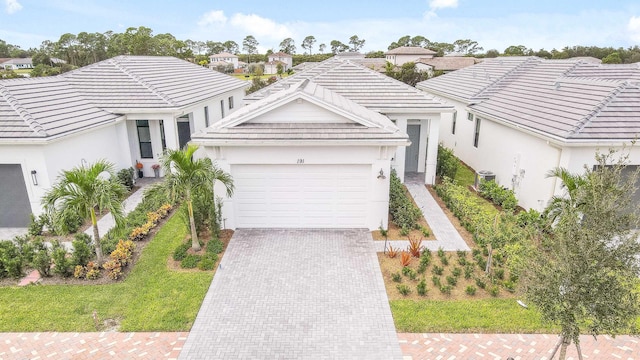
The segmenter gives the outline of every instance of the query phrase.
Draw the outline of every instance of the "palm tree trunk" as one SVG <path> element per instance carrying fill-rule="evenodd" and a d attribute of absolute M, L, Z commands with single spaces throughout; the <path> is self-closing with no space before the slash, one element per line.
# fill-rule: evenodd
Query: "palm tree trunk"
<path fill-rule="evenodd" d="M 192 202 L 189 188 L 186 191 L 186 200 L 188 208 L 189 219 L 190 223 L 192 242 L 192 250 L 196 251 L 202 250 L 198 240 L 197 233 L 194 216 Z"/>
<path fill-rule="evenodd" d="M 567 339 L 563 339 L 563 340 L 560 351 L 559 360 L 565 360 L 566 358 L 567 349 L 570 342 L 570 339 L 568 342 Z"/>
<path fill-rule="evenodd" d="M 100 242 L 98 225 L 97 224 L 97 220 L 95 212 L 96 211 L 92 208 L 90 212 L 93 229 L 94 241 L 94 246 L 95 248 L 97 261 L 98 265 L 102 265 L 103 261 L 103 256 Z"/>

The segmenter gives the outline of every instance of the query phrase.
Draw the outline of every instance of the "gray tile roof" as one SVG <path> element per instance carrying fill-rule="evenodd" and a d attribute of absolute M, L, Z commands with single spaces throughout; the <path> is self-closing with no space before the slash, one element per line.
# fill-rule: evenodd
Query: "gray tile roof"
<path fill-rule="evenodd" d="M 121 111 L 129 109 L 133 111 L 142 108 L 179 108 L 191 105 L 233 90 L 249 86 L 246 82 L 173 57 L 135 56 L 119 56 L 60 75 L 70 82 L 79 91 L 86 95 L 87 99 L 91 101 L 101 108 Z"/>
<path fill-rule="evenodd" d="M 0 81 L 0 139 L 15 138 L 33 139 L 55 137 L 81 129 L 85 129 L 117 121 L 120 116 L 98 108 L 89 102 L 69 84 L 57 77 L 47 78 L 17 79 Z"/>
<path fill-rule="evenodd" d="M 122 113 L 138 111 L 142 109 L 152 109 L 160 111 L 171 109 L 179 109 L 219 95 L 229 91 L 246 87 L 248 83 L 172 57 L 120 56 L 53 77 L 4 80 L 0 80 L 0 139 L 31 139 L 55 137 L 116 121 Z"/>
<path fill-rule="evenodd" d="M 254 102 L 238 110 L 221 121 L 216 123 L 204 130 L 193 135 L 192 140 L 197 143 L 204 143 L 210 145 L 233 144 L 270 143 L 279 144 L 283 141 L 298 141 L 307 145 L 329 141 L 366 143 L 396 145 L 408 145 L 408 136 L 400 131 L 388 118 L 374 111 L 368 109 L 326 88 L 308 80 L 300 80 L 290 86 Z M 272 123 L 251 122 L 264 113 L 299 100 L 315 103 L 348 119 L 352 122 L 337 122 L 309 121 Z"/>
<path fill-rule="evenodd" d="M 473 88 L 462 93 L 473 113 L 523 128 L 560 141 L 569 142 L 581 142 L 619 140 L 625 141 L 635 139 L 640 132 L 640 68 L 638 64 L 620 65 L 592 63 L 574 59 L 560 60 L 547 60 L 536 58 L 529 58 L 514 67 L 512 62 L 503 60 L 502 76 L 490 83 L 479 78 L 480 85 L 476 84 L 470 74 L 483 73 L 485 68 L 495 68 L 499 60 L 495 59 L 421 83 L 420 87 L 427 90 L 438 89 L 441 94 L 445 83 L 451 86 L 448 90 Z"/>
<path fill-rule="evenodd" d="M 451 111 L 452 107 L 440 99 L 425 93 L 405 84 L 350 60 L 335 57 L 324 61 L 310 69 L 295 74 L 249 95 L 244 99 L 248 102 L 256 101 L 295 83 L 301 80 L 308 79 L 319 85 L 345 97 L 371 110 L 386 114 L 395 113 L 439 113 L 443 111 Z"/>
<path fill-rule="evenodd" d="M 457 70 L 473 65 L 477 63 L 479 59 L 471 57 L 451 56 L 445 57 L 421 58 L 416 60 L 415 63 L 420 63 L 432 66 L 434 70 L 447 71 Z"/>
<path fill-rule="evenodd" d="M 393 49 L 386 52 L 385 55 L 434 55 L 438 53 L 434 51 L 429 49 L 419 47 L 414 47 L 404 46 L 402 47 L 398 47 Z"/>

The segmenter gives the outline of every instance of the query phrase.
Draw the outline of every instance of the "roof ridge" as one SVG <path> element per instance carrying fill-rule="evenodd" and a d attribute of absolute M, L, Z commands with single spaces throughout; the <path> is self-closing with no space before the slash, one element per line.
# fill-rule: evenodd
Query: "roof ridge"
<path fill-rule="evenodd" d="M 480 98 L 482 94 L 488 91 L 498 84 L 501 83 L 505 83 L 513 79 L 512 75 L 517 72 L 521 70 L 526 66 L 528 66 L 534 63 L 539 63 L 541 59 L 537 57 L 533 56 L 531 57 L 527 57 L 527 59 L 510 70 L 508 71 L 486 86 L 479 92 L 475 95 L 470 98 Z"/>
<path fill-rule="evenodd" d="M 570 77 L 569 75 L 578 67 L 582 65 L 583 63 L 582 59 L 577 61 L 575 61 L 573 65 L 569 68 L 561 73 L 559 76 L 559 78 L 564 77 Z"/>
<path fill-rule="evenodd" d="M 2 96 L 12 108 L 22 119 L 29 127 L 32 130 L 39 135 L 44 136 L 48 135 L 44 128 L 19 102 L 4 85 L 0 84 L 0 96 Z"/>
<path fill-rule="evenodd" d="M 629 83 L 625 81 L 616 87 L 605 97 L 581 120 L 569 131 L 569 135 L 576 134 L 580 132 L 601 112 L 603 108 L 613 100 L 619 93 L 629 85 Z"/>
<path fill-rule="evenodd" d="M 168 96 L 155 88 L 154 86 L 149 83 L 141 77 L 133 73 L 126 67 L 121 63 L 120 59 L 126 58 L 126 56 L 118 56 L 111 59 L 111 60 L 115 67 L 124 73 L 128 76 L 148 89 L 153 93 L 168 103 L 173 106 L 180 106 Z"/>

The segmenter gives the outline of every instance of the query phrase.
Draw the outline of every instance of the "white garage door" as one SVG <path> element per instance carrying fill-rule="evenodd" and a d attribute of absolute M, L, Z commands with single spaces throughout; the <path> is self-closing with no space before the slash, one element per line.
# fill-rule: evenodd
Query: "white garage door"
<path fill-rule="evenodd" d="M 371 169 L 370 165 L 234 165 L 231 169 L 236 190 L 233 198 L 237 228 L 259 227 L 274 228 L 343 228 L 366 227 Z"/>

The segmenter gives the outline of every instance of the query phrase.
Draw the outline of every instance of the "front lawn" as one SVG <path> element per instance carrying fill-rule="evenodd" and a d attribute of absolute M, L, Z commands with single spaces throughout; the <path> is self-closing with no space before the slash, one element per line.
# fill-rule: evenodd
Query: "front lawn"
<path fill-rule="evenodd" d="M 557 333 L 559 329 L 554 328 L 541 322 L 539 313 L 531 309 L 526 309 L 517 304 L 515 299 L 491 299 L 477 300 L 397 300 L 389 301 L 397 332 L 421 333 L 425 332 L 434 333 L 442 332 L 465 333 Z"/>
<path fill-rule="evenodd" d="M 179 216 L 173 215 L 145 248 L 140 258 L 130 274 L 120 283 L 105 285 L 60 285 L 33 285 L 25 287 L 4 287 L 0 289 L 0 331 L 6 332 L 33 331 L 76 331 L 80 332 L 104 330 L 104 321 L 120 324 L 119 331 L 188 331 L 191 327 L 213 276 L 213 272 L 182 272 L 168 270 L 167 262 L 172 252 L 185 238 L 188 232 Z M 94 310 L 97 316 L 97 327 L 93 317 Z"/>

